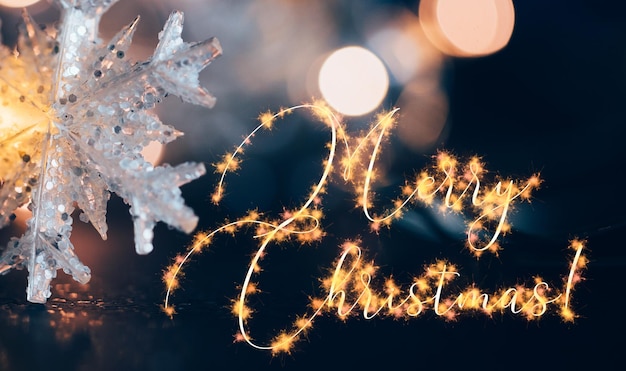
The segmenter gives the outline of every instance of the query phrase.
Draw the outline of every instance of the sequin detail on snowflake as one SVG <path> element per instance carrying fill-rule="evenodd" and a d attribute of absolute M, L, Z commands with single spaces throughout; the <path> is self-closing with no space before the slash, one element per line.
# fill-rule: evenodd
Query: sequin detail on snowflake
<path fill-rule="evenodd" d="M 70 240 L 75 206 L 82 211 L 81 220 L 89 221 L 104 239 L 107 233 L 106 210 L 110 192 L 116 193 L 128 204 L 133 218 L 136 252 L 147 255 L 152 249 L 153 228 L 159 220 L 188 233 L 196 227 L 197 217 L 184 203 L 179 187 L 203 175 L 205 170 L 202 164 L 186 163 L 173 167 L 166 165 L 154 167 L 142 157 L 141 150 L 152 141 L 170 142 L 183 133 L 162 123 L 150 110 L 168 94 L 178 95 L 185 102 L 211 107 L 216 100 L 199 85 L 198 73 L 222 52 L 216 38 L 196 43 L 185 43 L 181 38 L 183 15 L 179 12 L 172 13 L 159 36 L 159 42 L 152 57 L 144 62 L 132 63 L 126 55 L 139 18 L 137 18 L 106 43 L 97 37 L 100 18 L 116 0 L 56 0 L 62 11 L 61 25 L 54 38 L 43 30 L 25 13 L 16 53 L 4 46 L 0 47 L 0 227 L 8 224 L 15 209 L 30 202 L 32 216 L 27 222 L 26 232 L 19 238 L 12 239 L 0 257 L 0 273 L 5 273 L 13 268 L 28 268 L 27 300 L 43 304 L 50 295 L 50 283 L 59 268 L 83 284 L 90 280 L 90 269 L 79 261 Z"/>

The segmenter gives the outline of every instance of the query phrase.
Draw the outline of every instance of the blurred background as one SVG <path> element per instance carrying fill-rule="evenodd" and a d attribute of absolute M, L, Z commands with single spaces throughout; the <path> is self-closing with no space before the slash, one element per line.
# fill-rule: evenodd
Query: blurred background
<path fill-rule="evenodd" d="M 581 317 L 571 325 L 552 315 L 533 323 L 508 314 L 491 318 L 476 316 L 449 323 L 429 315 L 407 321 L 322 318 L 293 354 L 278 358 L 232 341 L 238 325 L 229 310 L 256 246 L 250 235 L 222 238 L 190 264 L 180 290 L 173 299 L 179 313 L 172 321 L 158 310 L 165 295 L 160 276 L 173 257 L 184 251 L 193 238 L 160 224 L 155 232 L 155 251 L 146 257 L 135 255 L 128 207 L 114 196 L 108 208 L 109 239 L 103 242 L 90 225 L 76 222 L 72 237 L 79 257 L 92 269 L 92 281 L 83 287 L 60 272 L 45 307 L 25 302 L 26 271 L 0 277 L 0 370 L 99 370 L 280 369 L 359 368 L 416 369 L 433 366 L 530 364 L 538 368 L 573 366 L 588 358 L 597 365 L 616 366 L 622 342 L 609 340 L 623 331 L 621 275 L 625 268 L 626 198 L 622 196 L 626 158 L 626 2 L 606 0 L 421 0 L 339 0 L 317 1 L 271 0 L 121 0 L 102 18 L 101 37 L 106 40 L 138 15 L 142 16 L 129 57 L 144 61 L 157 44 L 157 35 L 172 9 L 185 11 L 184 40 L 199 41 L 216 35 L 225 52 L 201 74 L 202 84 L 218 98 L 214 109 L 191 106 L 172 96 L 156 109 L 161 119 L 186 135 L 151 154 L 155 162 L 177 164 L 186 161 L 205 162 L 210 174 L 182 188 L 186 201 L 200 217 L 199 229 L 210 230 L 255 208 L 271 217 L 300 204 L 320 174 L 329 135 L 323 126 L 300 112 L 279 121 L 273 131 L 257 136 L 243 158 L 242 169 L 228 178 L 228 193 L 219 207 L 210 202 L 218 178 L 210 167 L 254 129 L 259 113 L 322 98 L 343 115 L 349 132 L 366 128 L 378 111 L 399 107 L 399 124 L 379 164 L 383 179 L 378 194 L 392 196 L 407 177 L 431 163 L 432 156 L 442 148 L 464 158 L 480 155 L 491 174 L 520 179 L 540 171 L 544 183 L 530 204 L 519 204 L 510 216 L 514 231 L 502 239 L 503 253 L 476 261 L 463 247 L 463 219 L 456 215 L 440 215 L 436 209 L 413 207 L 390 229 L 374 235 L 345 185 L 333 184 L 324 200 L 326 239 L 311 247 L 290 246 L 271 250 L 261 282 L 267 295 L 256 306 L 251 335 L 263 343 L 304 311 L 308 296 L 319 290 L 317 278 L 329 268 L 344 239 L 360 237 L 385 274 L 407 282 L 427 263 L 444 256 L 460 267 L 461 277 L 488 291 L 531 281 L 536 274 L 557 285 L 567 272 L 569 239 L 587 238 L 591 263 L 574 296 L 573 308 Z M 59 11 L 46 2 L 0 0 L 3 44 L 13 46 L 23 5 L 37 21 L 51 25 L 59 20 Z M 1 232 L 4 240 L 24 230 L 18 222 Z"/>

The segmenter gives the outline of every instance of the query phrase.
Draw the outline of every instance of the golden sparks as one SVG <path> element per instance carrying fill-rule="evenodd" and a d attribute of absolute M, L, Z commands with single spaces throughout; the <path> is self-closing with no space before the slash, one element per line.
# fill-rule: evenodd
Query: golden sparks
<path fill-rule="evenodd" d="M 551 285 L 538 276 L 531 282 L 489 292 L 471 284 L 463 289 L 454 283 L 460 275 L 458 268 L 446 260 L 439 260 L 426 266 L 421 274 L 413 277 L 410 284 L 404 286 L 392 277 L 378 278 L 378 267 L 370 260 L 365 260 L 360 240 L 347 240 L 340 247 L 340 254 L 326 274 L 318 280 L 324 296 L 309 297 L 308 313 L 296 317 L 291 330 L 282 330 L 266 344 L 259 344 L 249 335 L 248 322 L 254 310 L 248 306 L 249 299 L 260 292 L 256 278 L 262 273 L 261 265 L 270 243 L 278 245 L 287 241 L 293 241 L 303 245 L 322 240 L 325 234 L 322 228 L 322 197 L 333 175 L 338 175 L 354 189 L 355 205 L 362 210 L 370 224 L 370 230 L 375 233 L 403 216 L 404 210 L 414 204 L 438 207 L 441 211 L 459 213 L 469 216 L 465 243 L 469 251 L 477 258 L 486 253 L 497 255 L 503 249 L 498 239 L 512 231 L 508 216 L 517 202 L 530 202 L 533 193 L 542 183 L 538 173 L 524 180 L 490 177 L 484 163 L 477 156 L 463 161 L 446 152 L 439 152 L 434 157 L 434 164 L 404 182 L 396 199 L 387 200 L 389 207 L 374 211 L 374 207 L 380 200 L 376 199 L 373 188 L 379 177 L 376 162 L 395 125 L 397 109 L 379 114 L 370 129 L 350 137 L 336 114 L 321 101 L 280 110 L 278 113 L 264 112 L 259 117 L 260 124 L 231 152 L 223 156 L 220 162 L 214 165 L 220 179 L 212 199 L 217 203 L 224 195 L 226 174 L 240 168 L 240 156 L 259 130 L 273 128 L 278 120 L 297 110 L 306 109 L 330 131 L 327 156 L 322 163 L 321 175 L 300 207 L 285 210 L 276 218 L 266 217 L 256 209 L 239 219 L 227 222 L 212 232 L 199 232 L 185 255 L 176 257 L 162 277 L 167 287 L 164 309 L 168 315 L 174 314 L 169 297 L 179 285 L 178 279 L 183 273 L 182 269 L 193 254 L 206 250 L 215 235 L 221 233 L 236 235 L 243 227 L 253 227 L 259 247 L 252 257 L 237 299 L 232 301 L 231 312 L 238 319 L 239 330 L 235 336 L 235 342 L 245 342 L 254 348 L 268 350 L 274 355 L 291 352 L 297 340 L 309 332 L 316 317 L 330 314 L 342 320 L 359 316 L 368 319 L 387 317 L 395 319 L 409 319 L 430 312 L 447 321 L 455 321 L 464 313 L 480 313 L 487 316 L 508 312 L 532 321 L 549 312 L 557 313 L 564 321 L 573 321 L 576 317 L 571 307 L 571 298 L 575 287 L 582 279 L 582 272 L 586 267 L 587 259 L 583 253 L 586 241 L 574 240 L 569 244 L 572 254 L 569 272 L 559 287 Z"/>

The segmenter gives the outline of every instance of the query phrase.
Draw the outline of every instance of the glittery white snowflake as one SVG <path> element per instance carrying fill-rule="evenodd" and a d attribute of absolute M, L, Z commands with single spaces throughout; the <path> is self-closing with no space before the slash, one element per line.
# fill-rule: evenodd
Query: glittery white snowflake
<path fill-rule="evenodd" d="M 150 110 L 168 94 L 178 95 L 184 101 L 211 107 L 215 99 L 199 85 L 198 73 L 222 52 L 215 38 L 196 43 L 185 43 L 181 38 L 183 14 L 175 11 L 167 20 L 153 56 L 145 62 L 132 63 L 126 56 L 138 19 L 132 22 L 107 43 L 98 38 L 98 28 L 101 17 L 117 0 L 55 0 L 62 10 L 62 20 L 54 36 L 37 26 L 26 13 L 16 52 L 5 47 L 0 47 L 0 227 L 8 224 L 15 208 L 29 203 L 32 214 L 23 237 L 12 239 L 0 257 L 0 273 L 25 266 L 29 271 L 27 297 L 28 301 L 44 303 L 50 295 L 50 282 L 61 268 L 81 284 L 90 281 L 90 269 L 80 262 L 70 241 L 73 220 L 71 215 L 75 208 L 81 209 L 80 220 L 91 222 L 104 239 L 107 232 L 106 209 L 111 191 L 129 203 L 134 223 L 135 247 L 138 254 L 148 254 L 152 249 L 153 228 L 159 220 L 186 232 L 191 232 L 197 224 L 197 218 L 181 197 L 180 186 L 201 176 L 205 171 L 202 164 L 187 163 L 174 167 L 166 165 L 154 167 L 142 157 L 141 150 L 152 141 L 170 142 L 182 133 L 164 124 Z"/>

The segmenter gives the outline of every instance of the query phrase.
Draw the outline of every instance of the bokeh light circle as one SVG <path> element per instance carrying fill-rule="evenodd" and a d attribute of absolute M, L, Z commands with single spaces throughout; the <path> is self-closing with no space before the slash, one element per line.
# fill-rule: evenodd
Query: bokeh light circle
<path fill-rule="evenodd" d="M 342 114 L 353 116 L 358 116 L 371 112 L 379 106 L 386 95 L 389 87 L 389 79 L 386 68 L 380 59 L 367 49 L 357 46 L 350 46 L 336 50 L 324 61 L 320 70 L 318 82 L 321 94 L 330 106 Z"/>
<path fill-rule="evenodd" d="M 29 6 L 36 3 L 40 1 L 41 0 L 0 0 L 0 6 L 3 6 L 15 8 L 20 8 Z"/>
<path fill-rule="evenodd" d="M 511 0 L 421 0 L 419 11 L 420 21 L 426 35 L 436 47 L 446 54 L 463 57 L 471 57 L 489 55 L 501 49 L 507 45 L 512 35 L 515 19 L 515 11 Z"/>

